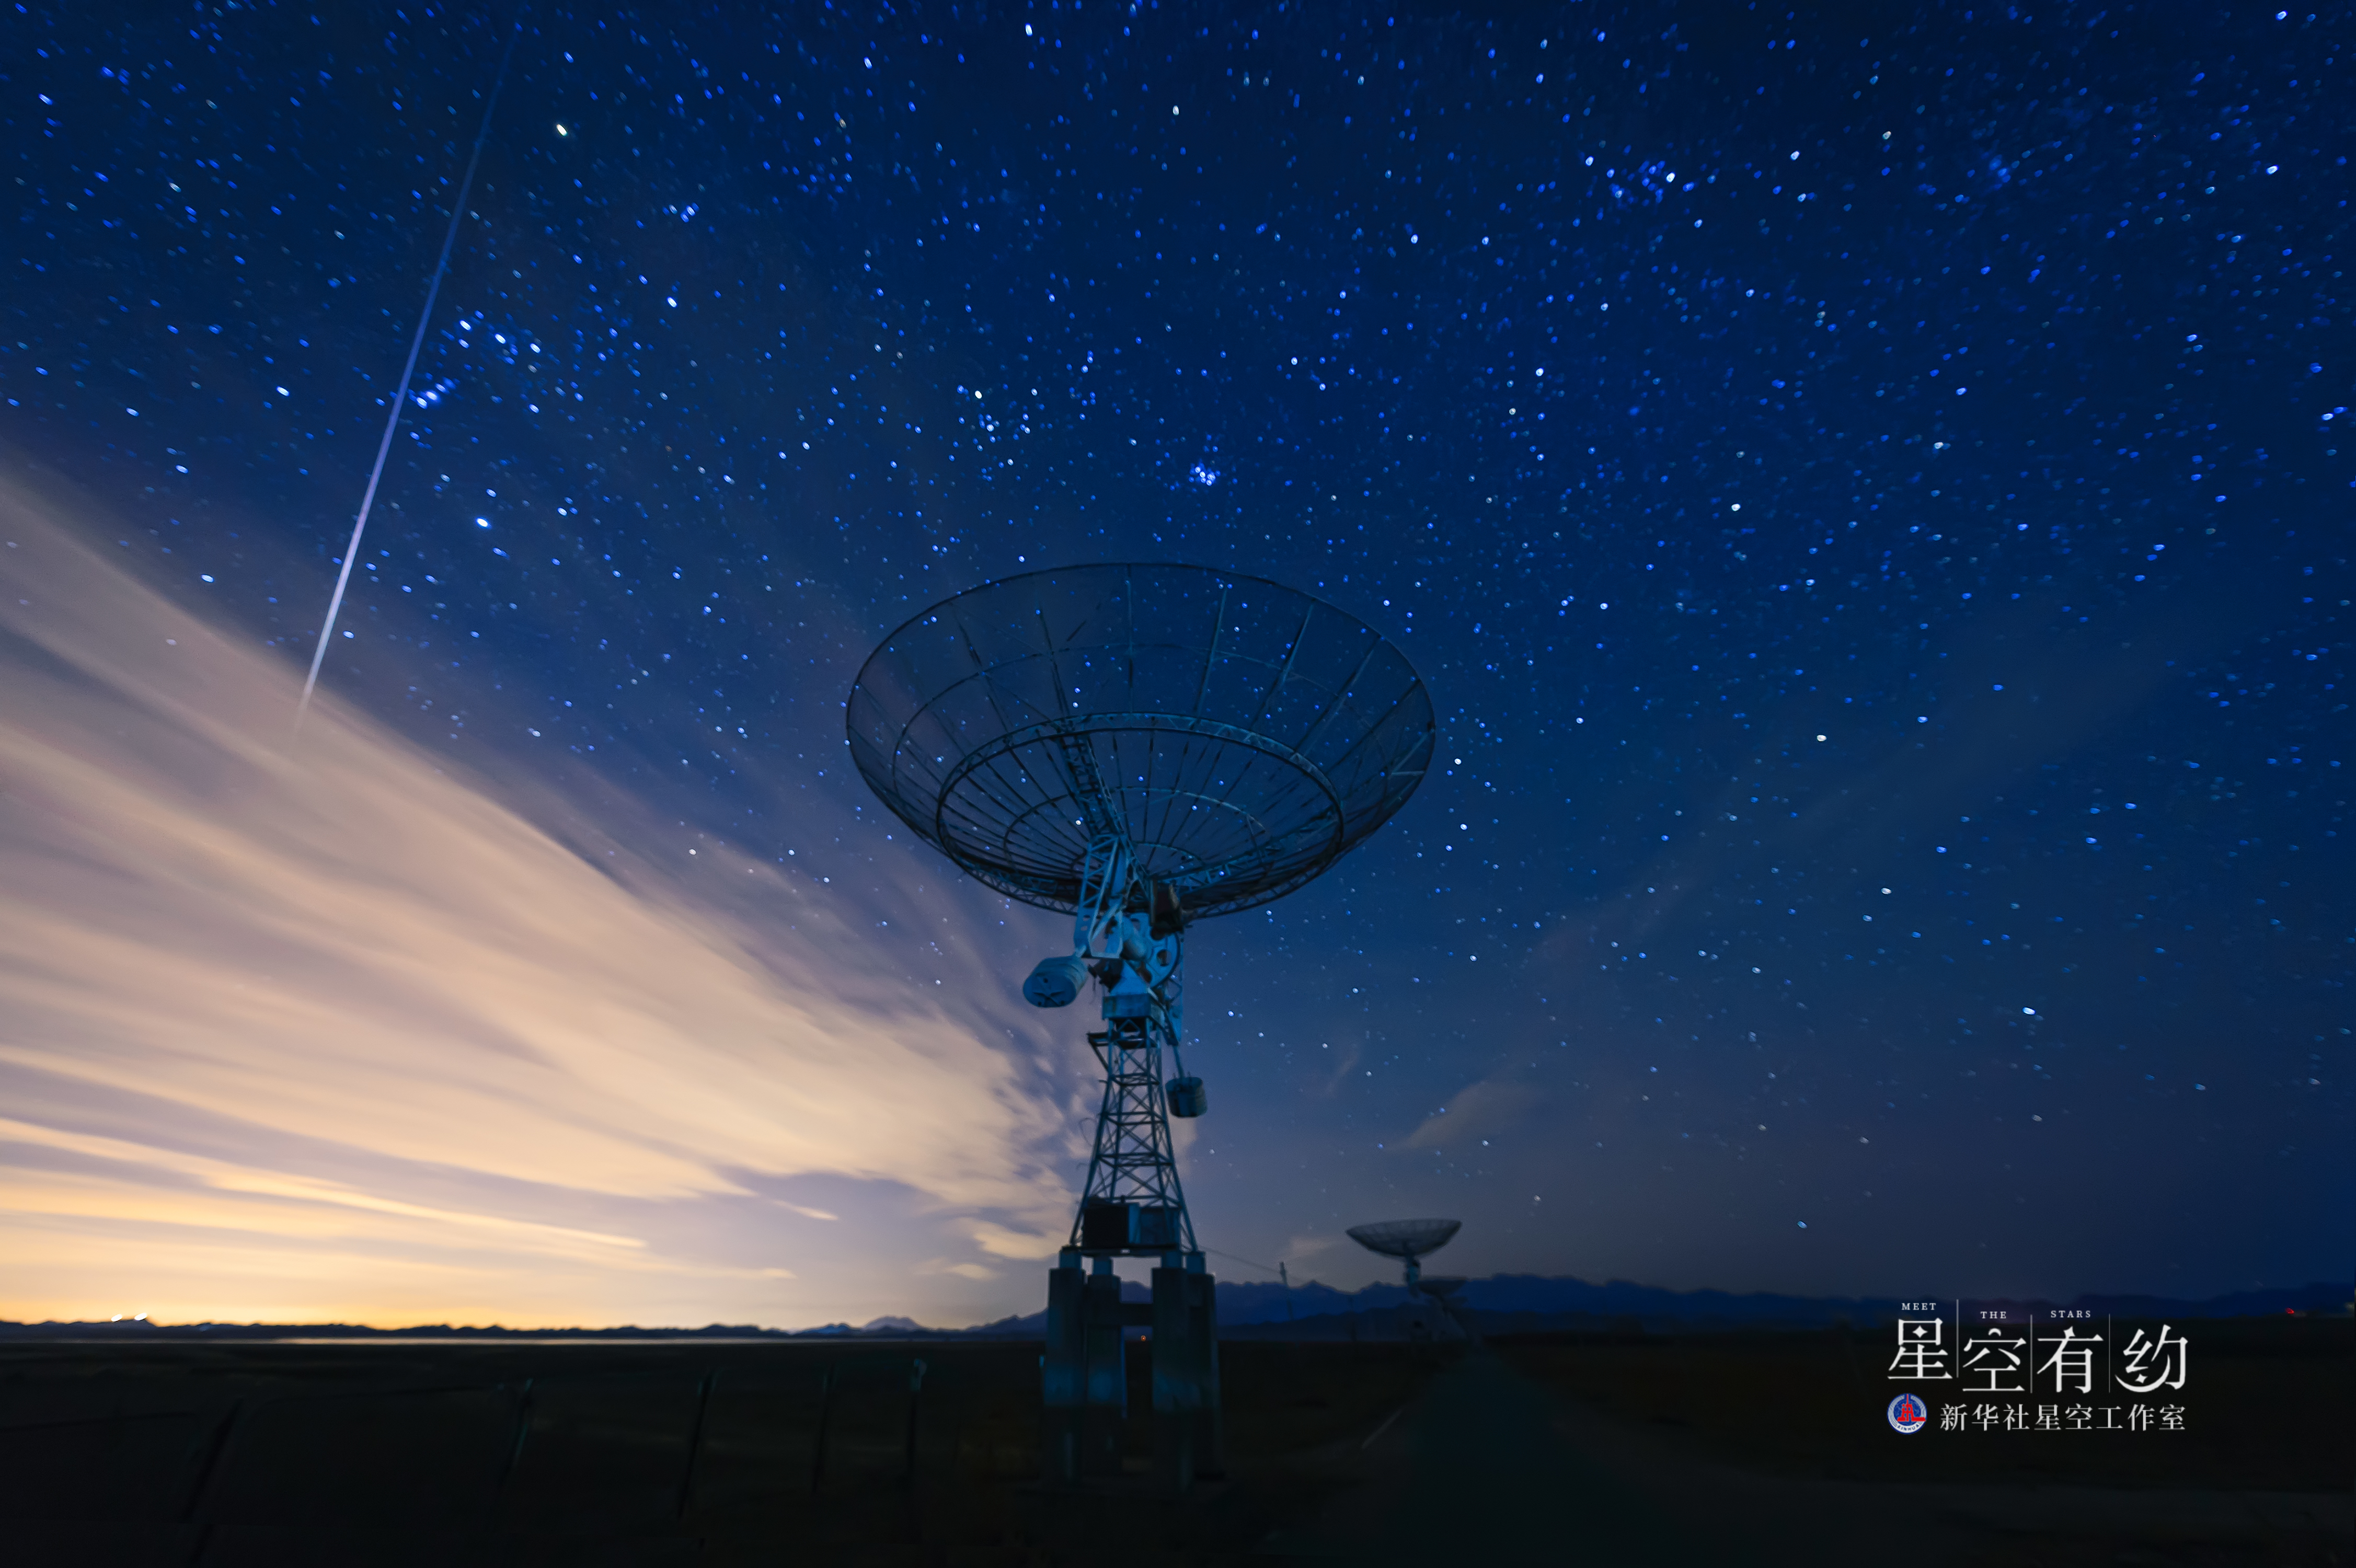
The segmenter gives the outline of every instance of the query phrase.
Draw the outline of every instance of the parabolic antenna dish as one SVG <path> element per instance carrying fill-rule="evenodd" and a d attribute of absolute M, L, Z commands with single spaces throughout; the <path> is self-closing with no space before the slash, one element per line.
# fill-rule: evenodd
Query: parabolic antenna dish
<path fill-rule="evenodd" d="M 873 789 L 909 827 L 980 880 L 1029 904 L 1070 912 L 1080 899 L 1089 842 L 1124 832 L 1141 878 L 1173 888 L 1188 918 L 1255 907 L 1302 885 L 1386 822 L 1420 783 L 1435 742 L 1431 700 L 1403 654 L 1345 611 L 1267 581 L 1185 565 L 1110 564 L 1039 571 L 984 584 L 937 604 L 895 630 L 862 667 L 848 703 L 847 726 L 855 764 Z"/>
<path fill-rule="evenodd" d="M 1413 1260 L 1425 1256 L 1445 1245 L 1461 1230 L 1461 1220 L 1408 1220 L 1363 1225 L 1350 1228 L 1345 1233 L 1361 1245 L 1380 1254 Z"/>
<path fill-rule="evenodd" d="M 1421 1276 L 1417 1282 L 1416 1287 L 1428 1296 L 1437 1298 L 1443 1298 L 1462 1288 L 1468 1281 L 1462 1277 Z"/>

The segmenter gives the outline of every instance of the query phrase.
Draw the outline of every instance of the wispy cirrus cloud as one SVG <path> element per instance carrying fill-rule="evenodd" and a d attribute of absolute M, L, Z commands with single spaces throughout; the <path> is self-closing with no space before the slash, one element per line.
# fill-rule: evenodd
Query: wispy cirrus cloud
<path fill-rule="evenodd" d="M 0 1316 L 82 1316 L 137 1306 L 164 1317 L 789 1322 L 880 1311 L 956 1312 L 939 1282 L 986 1275 L 1013 1237 L 1058 1230 L 1068 1205 L 1069 1090 L 1033 1060 L 997 955 L 953 944 L 958 985 L 921 995 L 879 959 L 869 933 L 914 901 L 886 877 L 839 891 L 720 845 L 691 856 L 657 856 L 644 802 L 562 792 L 527 769 L 475 778 L 327 697 L 292 735 L 298 675 L 269 652 L 177 606 L 85 546 L 36 497 L 0 494 Z"/>

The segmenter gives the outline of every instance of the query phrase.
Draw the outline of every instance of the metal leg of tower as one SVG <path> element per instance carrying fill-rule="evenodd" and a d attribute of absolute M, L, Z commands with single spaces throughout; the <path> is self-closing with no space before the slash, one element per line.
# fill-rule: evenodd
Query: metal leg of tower
<path fill-rule="evenodd" d="M 1119 1277 L 1110 1272 L 1108 1257 L 1097 1260 L 1104 1271 L 1086 1277 L 1084 1293 L 1085 1384 L 1080 1438 L 1080 1472 L 1083 1477 L 1120 1475 L 1126 1423 L 1125 1338 Z"/>
<path fill-rule="evenodd" d="M 1198 1471 L 1196 1418 L 1204 1399 L 1189 1278 L 1182 1267 L 1162 1266 L 1152 1270 L 1152 1340 L 1151 1350 L 1155 1468 L 1162 1488 L 1174 1494 L 1190 1490 Z"/>
<path fill-rule="evenodd" d="M 1204 1260 L 1199 1253 L 1188 1256 L 1188 1306 L 1203 1401 L 1195 1415 L 1195 1473 L 1200 1477 L 1224 1477 L 1224 1436 L 1215 1278 L 1203 1271 Z"/>
<path fill-rule="evenodd" d="M 1079 1253 L 1066 1251 L 1050 1275 L 1044 1346 L 1042 1360 L 1044 1416 L 1042 1430 L 1042 1479 L 1050 1486 L 1071 1486 L 1080 1479 L 1083 1417 L 1087 1392 L 1086 1281 Z"/>
<path fill-rule="evenodd" d="M 1192 1266 L 1165 1266 L 1153 1270 L 1153 1378 L 1156 1470 L 1162 1486 L 1174 1492 L 1185 1492 L 1196 1479 L 1222 1474 L 1215 1280 L 1202 1270 L 1198 1253 L 1188 1260 Z"/>

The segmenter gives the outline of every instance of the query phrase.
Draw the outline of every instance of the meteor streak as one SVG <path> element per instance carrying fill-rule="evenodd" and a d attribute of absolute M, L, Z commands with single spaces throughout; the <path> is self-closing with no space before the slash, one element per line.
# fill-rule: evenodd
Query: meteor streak
<path fill-rule="evenodd" d="M 487 102 L 404 368 L 391 403 L 386 424 L 299 699 L 295 725 L 298 731 L 310 703 L 327 648 L 331 638 L 423 344 L 466 207 L 498 96 L 521 30 L 512 34 Z"/>

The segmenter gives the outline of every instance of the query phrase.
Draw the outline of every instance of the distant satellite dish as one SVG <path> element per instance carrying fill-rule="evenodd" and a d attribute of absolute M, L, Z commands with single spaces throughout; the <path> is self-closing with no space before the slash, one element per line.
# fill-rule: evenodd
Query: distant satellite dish
<path fill-rule="evenodd" d="M 1425 1276 L 1419 1281 L 1420 1290 L 1426 1295 L 1438 1298 L 1445 1297 L 1463 1286 L 1468 1282 L 1462 1277 Z"/>
<path fill-rule="evenodd" d="M 1460 1231 L 1462 1221 L 1430 1219 L 1380 1222 L 1350 1228 L 1346 1233 L 1359 1244 L 1376 1253 L 1404 1259 L 1404 1283 L 1411 1295 L 1423 1286 L 1420 1282 L 1419 1259 L 1445 1245 Z M 1460 1280 L 1449 1283 L 1451 1289 L 1463 1282 Z"/>
<path fill-rule="evenodd" d="M 1374 1223 L 1350 1228 L 1346 1233 L 1361 1245 L 1376 1253 L 1414 1261 L 1439 1250 L 1453 1238 L 1462 1226 L 1462 1221 L 1426 1219 Z"/>

